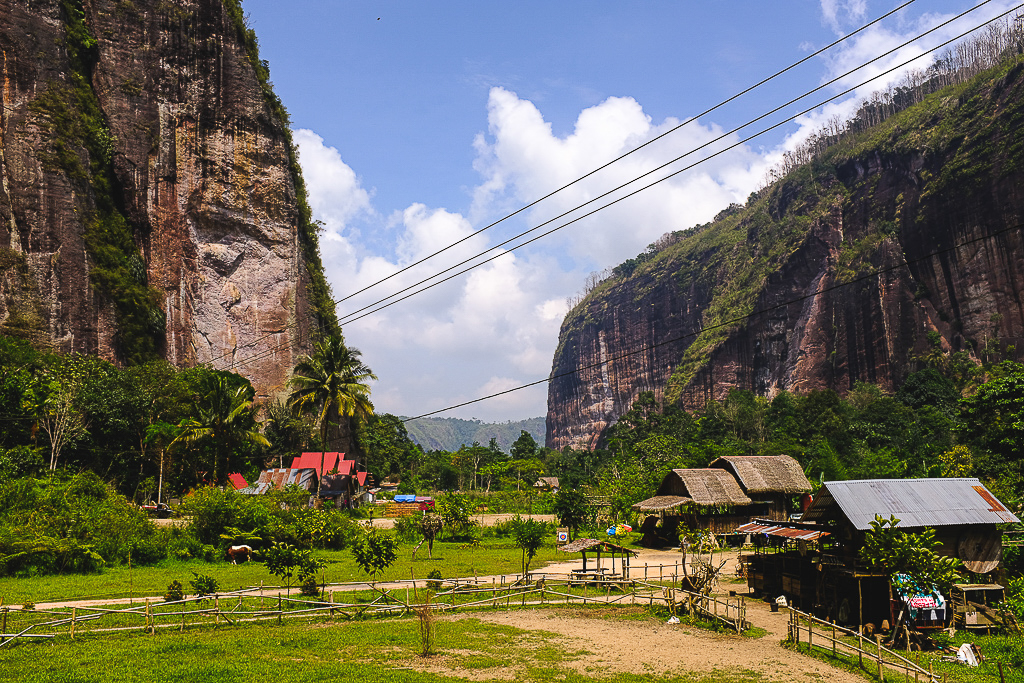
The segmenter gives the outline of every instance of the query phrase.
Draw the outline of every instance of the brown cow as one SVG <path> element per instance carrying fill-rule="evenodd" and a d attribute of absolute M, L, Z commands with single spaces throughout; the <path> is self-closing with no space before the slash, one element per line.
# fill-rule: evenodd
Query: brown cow
<path fill-rule="evenodd" d="M 253 549 L 247 545 L 238 545 L 236 546 L 230 546 L 227 552 L 227 559 L 231 560 L 232 564 L 237 564 L 238 560 L 251 561 Z"/>

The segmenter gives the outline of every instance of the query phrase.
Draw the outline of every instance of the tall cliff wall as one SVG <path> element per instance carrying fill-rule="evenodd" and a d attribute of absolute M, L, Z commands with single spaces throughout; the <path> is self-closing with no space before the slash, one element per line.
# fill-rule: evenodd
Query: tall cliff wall
<path fill-rule="evenodd" d="M 61 350 L 97 354 L 117 362 L 139 362 L 161 356 L 180 366 L 208 362 L 219 368 L 231 367 L 249 377 L 262 396 L 282 387 L 297 355 L 305 351 L 311 325 L 334 320 L 309 219 L 282 106 L 270 90 L 250 32 L 246 32 L 236 0 L 0 0 L 0 325 L 0 332 L 26 337 Z"/>
<path fill-rule="evenodd" d="M 843 393 L 860 380 L 895 389 L 913 368 L 914 358 L 930 350 L 929 332 L 938 332 L 945 351 L 966 350 L 976 357 L 997 341 L 1003 354 L 1017 358 L 1024 349 L 1024 104 L 1024 63 L 1017 61 L 989 72 L 964 85 L 944 90 L 871 130 L 845 140 L 753 198 L 746 207 L 689 232 L 629 273 L 606 279 L 565 317 L 553 365 L 554 378 L 548 391 L 547 446 L 592 447 L 643 390 L 693 409 L 737 386 L 769 397 L 779 392 L 831 388 Z"/>

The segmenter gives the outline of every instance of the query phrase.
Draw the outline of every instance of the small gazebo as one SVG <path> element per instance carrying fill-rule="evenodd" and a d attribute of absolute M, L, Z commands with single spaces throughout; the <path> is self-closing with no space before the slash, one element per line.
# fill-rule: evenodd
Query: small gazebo
<path fill-rule="evenodd" d="M 628 576 L 629 558 L 638 556 L 635 551 L 603 540 L 593 539 L 577 539 L 577 540 L 560 547 L 562 551 L 572 553 L 582 553 L 582 568 L 571 571 L 571 577 L 581 579 L 595 579 L 616 577 L 620 575 L 624 577 Z M 596 557 L 596 564 L 588 570 L 587 561 L 587 553 L 594 553 Z M 611 557 L 610 573 L 602 564 L 602 554 Z M 620 572 L 616 573 L 615 562 L 616 556 L 620 557 Z"/>

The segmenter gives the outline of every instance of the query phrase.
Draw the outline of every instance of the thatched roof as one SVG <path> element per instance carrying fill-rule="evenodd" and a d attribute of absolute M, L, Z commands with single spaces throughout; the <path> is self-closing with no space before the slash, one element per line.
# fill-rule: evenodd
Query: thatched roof
<path fill-rule="evenodd" d="M 660 496 L 668 495 L 685 496 L 691 498 L 695 503 L 706 506 L 733 505 L 750 505 L 753 501 L 745 495 L 733 475 L 726 470 L 713 468 L 703 468 L 701 469 L 674 469 L 668 474 L 656 493 Z"/>
<path fill-rule="evenodd" d="M 633 556 L 638 555 L 635 551 L 603 540 L 593 539 L 578 539 L 570 543 L 559 547 L 559 550 L 570 553 L 585 552 L 596 552 L 599 550 L 603 552 L 629 554 Z"/>
<path fill-rule="evenodd" d="M 640 502 L 632 506 L 636 510 L 644 512 L 657 512 L 673 508 L 690 502 L 694 499 L 683 496 L 656 496 Z"/>
<path fill-rule="evenodd" d="M 771 493 L 779 493 L 794 494 L 812 491 L 811 485 L 798 462 L 789 455 L 778 455 L 776 456 L 726 456 L 718 458 L 709 467 L 722 469 L 732 472 L 748 494 Z"/>

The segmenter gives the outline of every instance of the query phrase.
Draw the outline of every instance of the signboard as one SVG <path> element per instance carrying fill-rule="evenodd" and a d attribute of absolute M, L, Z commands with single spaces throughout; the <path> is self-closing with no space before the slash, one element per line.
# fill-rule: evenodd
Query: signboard
<path fill-rule="evenodd" d="M 569 537 L 569 532 L 568 528 L 558 528 L 557 530 L 556 539 L 558 544 L 563 544 L 568 543 Z"/>

